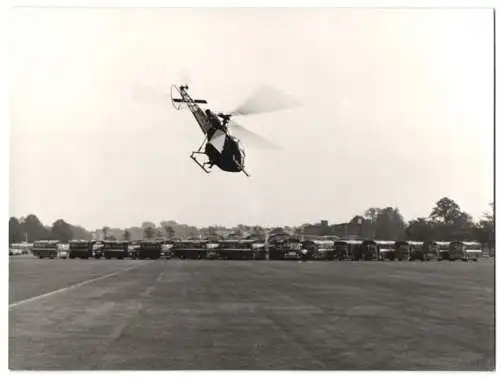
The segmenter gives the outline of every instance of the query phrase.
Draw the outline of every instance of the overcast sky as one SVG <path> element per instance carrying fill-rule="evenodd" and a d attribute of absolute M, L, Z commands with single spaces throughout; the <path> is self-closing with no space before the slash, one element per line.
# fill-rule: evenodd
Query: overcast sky
<path fill-rule="evenodd" d="M 11 216 L 23 216 L 33 212 L 47 225 L 59 218 L 90 228 L 134 226 L 144 221 L 174 220 L 198 226 L 247 224 L 294 225 L 326 219 L 331 223 L 343 222 L 371 207 L 398 206 L 406 219 L 428 215 L 437 199 L 447 195 L 473 216 L 479 218 L 493 198 L 493 13 L 488 10 L 230 9 L 47 9 L 18 9 L 12 14 L 10 99 L 11 119 Z M 188 75 L 191 95 L 206 99 L 215 110 L 231 111 L 256 87 L 265 83 L 302 100 L 302 108 L 238 118 L 239 123 L 284 147 L 280 151 L 247 150 L 247 169 L 252 177 L 217 170 L 206 176 L 188 157 L 204 138 L 190 113 L 174 111 L 168 100 L 169 85 Z"/>

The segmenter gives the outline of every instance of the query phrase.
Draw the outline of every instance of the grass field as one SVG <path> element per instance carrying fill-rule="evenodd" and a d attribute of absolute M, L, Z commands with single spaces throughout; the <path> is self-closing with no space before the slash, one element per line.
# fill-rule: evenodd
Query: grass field
<path fill-rule="evenodd" d="M 42 260 L 12 257 L 10 261 L 9 336 L 9 367 L 16 370 L 37 369 L 87 370 L 92 369 L 176 370 L 183 369 L 323 369 L 346 370 L 374 369 L 405 370 L 492 370 L 494 365 L 494 264 L 488 259 L 476 263 L 450 262 L 333 262 L 229 261 Z"/>

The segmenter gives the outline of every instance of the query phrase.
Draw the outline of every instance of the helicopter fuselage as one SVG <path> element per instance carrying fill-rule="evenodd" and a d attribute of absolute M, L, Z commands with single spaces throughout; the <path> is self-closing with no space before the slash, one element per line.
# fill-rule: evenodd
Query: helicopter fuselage
<path fill-rule="evenodd" d="M 190 110 L 206 137 L 205 142 L 204 154 L 207 156 L 209 161 L 205 163 L 211 167 L 215 165 L 223 171 L 232 172 L 239 172 L 244 171 L 244 162 L 245 154 L 244 149 L 238 139 L 230 135 L 225 124 L 225 121 L 208 109 L 204 111 L 198 106 L 198 103 L 207 103 L 202 100 L 193 100 L 187 92 L 187 86 L 179 86 L 179 92 L 182 97 L 182 101 L 177 101 L 186 103 Z"/>
<path fill-rule="evenodd" d="M 245 154 L 243 149 L 238 140 L 234 137 L 225 132 L 224 135 L 217 136 L 220 129 L 213 129 L 209 131 L 208 135 L 212 134 L 212 136 L 208 136 L 208 140 L 205 146 L 205 153 L 208 157 L 211 164 L 215 165 L 224 171 L 231 172 L 240 172 L 244 167 L 244 160 Z M 218 138 L 224 138 L 222 149 L 218 149 L 215 144 Z M 213 144 L 211 143 L 211 139 L 213 140 Z"/>

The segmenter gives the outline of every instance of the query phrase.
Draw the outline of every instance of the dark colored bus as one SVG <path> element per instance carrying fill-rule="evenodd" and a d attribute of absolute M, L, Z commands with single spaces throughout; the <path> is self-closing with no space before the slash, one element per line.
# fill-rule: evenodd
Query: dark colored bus
<path fill-rule="evenodd" d="M 266 260 L 267 256 L 266 245 L 265 241 L 254 241 L 252 245 L 253 255 L 253 259 L 256 260 Z"/>
<path fill-rule="evenodd" d="M 129 248 L 129 242 L 125 241 L 103 241 L 102 253 L 105 259 L 109 259 L 114 258 L 119 259 L 123 259 L 130 256 L 128 246 Z"/>
<path fill-rule="evenodd" d="M 413 261 L 417 260 L 426 261 L 427 259 L 427 255 L 425 247 L 424 242 L 420 241 L 397 241 L 395 246 L 396 250 L 395 256 L 399 261 L 404 260 Z"/>
<path fill-rule="evenodd" d="M 134 251 L 133 258 L 144 259 L 158 259 L 161 257 L 162 249 L 162 243 L 155 241 L 146 241 L 144 240 L 140 242 L 138 247 Z"/>
<path fill-rule="evenodd" d="M 245 240 L 224 240 L 220 241 L 217 250 L 218 254 L 221 259 L 232 260 L 248 260 L 253 259 L 254 250 L 253 249 L 254 240 L 243 239 Z"/>
<path fill-rule="evenodd" d="M 33 243 L 32 251 L 33 255 L 39 258 L 48 258 L 53 259 L 57 257 L 58 253 L 58 247 L 59 241 L 49 240 L 40 240 L 42 241 L 37 241 Z"/>
<path fill-rule="evenodd" d="M 334 243 L 334 252 L 336 259 L 340 261 L 343 260 L 347 260 L 358 261 L 361 256 L 361 252 L 362 240 L 336 240 Z"/>
<path fill-rule="evenodd" d="M 180 241 L 175 241 L 172 247 L 172 255 L 180 259 L 205 259 L 207 256 L 207 248 L 208 240 L 182 240 Z"/>
<path fill-rule="evenodd" d="M 298 260 L 303 258 L 301 243 L 298 238 L 285 233 L 281 234 L 275 234 L 270 236 L 268 241 L 269 251 L 269 260 Z"/>
<path fill-rule="evenodd" d="M 477 242 L 451 241 L 449 248 L 449 260 L 451 261 L 458 260 L 467 261 L 471 260 L 476 261 L 482 255 L 482 251 L 481 244 Z"/>
<path fill-rule="evenodd" d="M 437 260 L 439 255 L 439 249 L 438 244 L 434 241 L 424 241 L 423 244 L 423 253 L 427 261 L 432 260 Z"/>
<path fill-rule="evenodd" d="M 378 240 L 375 241 L 377 248 L 377 254 L 376 259 L 382 261 L 386 259 L 393 261 L 397 258 L 397 259 L 401 261 L 397 255 L 396 250 L 396 242 L 394 241 Z"/>
<path fill-rule="evenodd" d="M 333 260 L 336 258 L 335 253 L 335 241 L 331 240 L 321 239 L 323 240 L 308 240 L 302 241 L 302 248 L 305 249 L 312 260 Z"/>
<path fill-rule="evenodd" d="M 450 253 L 449 255 L 450 250 L 450 246 L 451 242 L 447 241 L 436 241 L 434 242 L 437 248 L 437 260 L 440 261 L 445 260 L 449 260 L 450 258 Z"/>
<path fill-rule="evenodd" d="M 363 240 L 361 246 L 361 254 L 359 257 L 360 259 L 369 260 L 377 260 L 379 257 L 379 248 L 376 241 L 374 240 Z"/>
<path fill-rule="evenodd" d="M 95 243 L 91 241 L 85 240 L 72 240 L 69 244 L 69 258 L 72 259 L 78 258 L 83 259 L 87 259 L 94 256 L 93 251 L 94 251 L 93 247 Z"/>

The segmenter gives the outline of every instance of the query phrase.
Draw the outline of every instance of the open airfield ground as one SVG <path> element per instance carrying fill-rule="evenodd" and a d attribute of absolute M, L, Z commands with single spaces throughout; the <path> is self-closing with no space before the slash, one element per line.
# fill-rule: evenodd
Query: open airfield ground
<path fill-rule="evenodd" d="M 450 262 L 329 262 L 170 260 L 39 260 L 32 257 L 10 257 L 9 340 L 9 365 L 11 369 L 120 370 L 243 369 L 315 369 L 356 370 L 362 369 L 419 370 L 490 370 L 494 368 L 494 262 L 487 258 L 474 263 Z"/>

